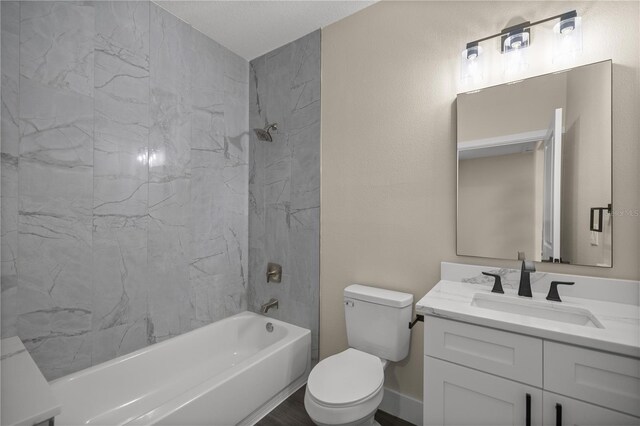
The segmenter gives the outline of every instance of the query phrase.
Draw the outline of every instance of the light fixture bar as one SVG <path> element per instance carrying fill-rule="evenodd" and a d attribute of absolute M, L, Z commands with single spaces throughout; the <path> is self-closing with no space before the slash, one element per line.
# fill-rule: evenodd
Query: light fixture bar
<path fill-rule="evenodd" d="M 575 9 L 571 11 L 567 12 L 548 18 L 537 21 L 530 24 L 529 27 L 530 27 L 546 22 L 556 19 L 562 18 L 562 20 L 572 17 L 577 17 L 577 13 Z"/>
<path fill-rule="evenodd" d="M 481 42 L 489 40 L 494 38 L 503 36 L 511 31 L 522 29 L 523 31 L 537 25 L 553 20 L 557 19 L 562 18 L 562 20 L 577 16 L 577 12 L 574 10 L 567 12 L 547 18 L 533 22 L 532 23 L 528 21 L 504 29 L 499 33 L 495 34 L 467 43 L 467 47 L 475 45 Z"/>
<path fill-rule="evenodd" d="M 581 20 L 575 9 L 570 11 L 533 22 L 526 21 L 504 28 L 498 33 L 466 43 L 466 47 L 460 54 L 460 78 L 464 85 L 476 85 L 482 80 L 485 66 L 483 56 L 483 50 L 480 43 L 499 37 L 501 38 L 500 51 L 504 56 L 505 75 L 511 78 L 524 72 L 529 67 L 528 54 L 531 41 L 532 27 L 549 21 L 560 20 L 553 28 L 553 62 L 569 61 L 582 51 L 582 27 Z"/>

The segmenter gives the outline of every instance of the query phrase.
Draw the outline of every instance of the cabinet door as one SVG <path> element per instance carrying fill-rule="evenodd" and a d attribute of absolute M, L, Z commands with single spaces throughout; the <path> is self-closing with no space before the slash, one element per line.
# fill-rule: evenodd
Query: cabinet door
<path fill-rule="evenodd" d="M 543 424 L 546 426 L 600 426 L 604 425 L 613 426 L 640 425 L 640 418 L 630 416 L 614 411 L 594 405 L 576 400 L 549 392 L 543 392 Z"/>
<path fill-rule="evenodd" d="M 634 416 L 640 417 L 640 359 L 634 358 L 553 342 L 544 341 L 544 389 L 558 394 L 567 395 L 586 402 L 613 409 Z"/>
<path fill-rule="evenodd" d="M 516 382 L 433 358 L 425 355 L 424 376 L 424 425 L 477 426 L 487 425 L 496 426 L 521 426 L 525 425 L 540 426 L 542 419 L 542 390 Z M 526 421 L 528 412 L 531 422 Z"/>

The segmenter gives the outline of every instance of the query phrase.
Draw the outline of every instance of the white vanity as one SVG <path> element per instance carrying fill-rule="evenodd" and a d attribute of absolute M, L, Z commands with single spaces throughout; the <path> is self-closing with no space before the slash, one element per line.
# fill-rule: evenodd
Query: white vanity
<path fill-rule="evenodd" d="M 639 282 L 545 273 L 531 274 L 532 299 L 516 296 L 520 271 L 447 263 L 442 263 L 441 280 L 416 306 L 416 312 L 424 316 L 424 425 L 640 425 L 640 286 Z M 551 281 L 574 281 L 576 285 L 559 288 L 562 303 L 545 300 Z M 503 278 L 504 294 L 492 293 L 493 278 L 481 275 L 482 271 L 500 274 Z"/>

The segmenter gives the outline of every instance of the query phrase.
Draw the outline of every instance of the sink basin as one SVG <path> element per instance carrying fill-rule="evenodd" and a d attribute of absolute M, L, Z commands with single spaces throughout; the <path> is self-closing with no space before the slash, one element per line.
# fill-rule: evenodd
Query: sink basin
<path fill-rule="evenodd" d="M 583 308 L 572 306 L 567 306 L 557 302 L 551 302 L 534 300 L 527 298 L 515 297 L 504 295 L 480 293 L 475 293 L 470 305 L 485 309 L 527 316 L 570 324 L 574 324 L 583 326 L 597 328 L 604 328 L 600 321 L 588 310 Z"/>

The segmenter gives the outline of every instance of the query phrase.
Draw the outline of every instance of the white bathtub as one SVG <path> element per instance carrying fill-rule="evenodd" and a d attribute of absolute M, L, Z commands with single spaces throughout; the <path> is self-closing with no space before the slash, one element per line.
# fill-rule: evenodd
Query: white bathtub
<path fill-rule="evenodd" d="M 310 366 L 310 331 L 293 325 L 248 312 L 244 312 L 234 316 L 51 382 L 51 386 L 62 406 L 62 414 L 55 419 L 58 426 L 72 425 L 218 425 L 252 424 L 305 382 Z M 268 322 L 274 324 L 272 333 L 265 330 Z"/>

